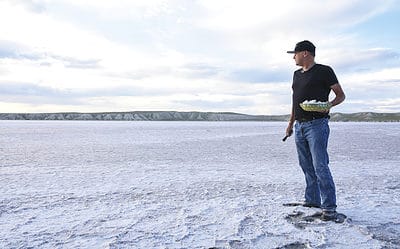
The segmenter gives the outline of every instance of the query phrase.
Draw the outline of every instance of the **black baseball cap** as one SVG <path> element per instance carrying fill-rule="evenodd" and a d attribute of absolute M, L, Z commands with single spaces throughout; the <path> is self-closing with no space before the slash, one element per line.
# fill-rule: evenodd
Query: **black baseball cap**
<path fill-rule="evenodd" d="M 287 53 L 294 53 L 304 51 L 308 51 L 314 54 L 315 54 L 315 46 L 310 41 L 306 40 L 300 42 L 298 42 L 295 47 L 294 51 L 287 51 Z"/>

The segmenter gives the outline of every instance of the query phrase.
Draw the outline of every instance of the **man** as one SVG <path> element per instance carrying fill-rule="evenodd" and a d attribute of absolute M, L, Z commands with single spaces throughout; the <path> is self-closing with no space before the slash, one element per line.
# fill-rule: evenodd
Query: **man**
<path fill-rule="evenodd" d="M 329 131 L 328 118 L 329 108 L 342 103 L 345 99 L 345 95 L 341 87 L 333 70 L 328 66 L 315 63 L 315 46 L 309 41 L 305 40 L 296 44 L 294 51 L 288 51 L 288 53 L 293 53 L 296 65 L 302 67 L 294 72 L 292 88 L 293 92 L 291 117 L 286 132 L 286 136 L 292 135 L 293 131 L 293 127 L 295 124 L 295 141 L 298 155 L 299 163 L 305 176 L 306 183 L 304 207 L 318 207 L 322 208 L 322 220 L 334 220 L 336 217 L 336 194 L 335 185 L 328 165 L 329 161 L 327 150 Z M 304 111 L 299 104 L 307 100 L 315 100 L 328 103 L 328 109 L 319 112 L 315 111 Z M 332 89 L 336 97 L 332 101 L 328 101 L 329 95 Z"/>

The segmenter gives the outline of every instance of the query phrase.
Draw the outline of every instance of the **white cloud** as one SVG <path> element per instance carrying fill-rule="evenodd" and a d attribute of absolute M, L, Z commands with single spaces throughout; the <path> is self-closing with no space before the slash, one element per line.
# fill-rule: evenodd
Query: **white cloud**
<path fill-rule="evenodd" d="M 133 1 L 124 0 L 110 1 L 102 0 L 74 1 L 24 1 L 0 1 L 0 86 L 11 83 L 17 85 L 35 84 L 40 89 L 52 89 L 71 98 L 71 102 L 38 103 L 38 98 L 30 106 L 26 104 L 29 98 L 6 96 L 14 101 L 0 103 L 0 110 L 81 111 L 116 111 L 134 109 L 192 110 L 235 111 L 262 114 L 280 114 L 290 112 L 291 71 L 296 69 L 291 56 L 285 53 L 299 40 L 308 39 L 316 42 L 318 63 L 332 64 L 340 80 L 356 98 L 348 101 L 358 101 L 361 86 L 375 90 L 380 88 L 374 80 L 388 79 L 387 75 L 397 78 L 399 48 L 372 47 L 362 42 L 364 38 L 345 30 L 385 11 L 394 1 L 387 0 L 378 2 L 370 1 L 304 1 L 286 0 L 275 2 L 258 0 L 230 1 L 137 0 Z M 386 98 L 377 98 L 376 107 L 383 106 L 387 109 L 397 105 L 397 98 L 385 91 Z M 53 101 L 50 96 L 46 101 Z"/>
<path fill-rule="evenodd" d="M 362 73 L 354 73 L 345 75 L 341 80 L 341 83 L 347 95 L 346 100 L 343 106 L 341 106 L 339 110 L 350 112 L 363 111 L 388 112 L 398 112 L 400 109 L 400 104 L 399 106 L 400 98 L 397 92 L 400 92 L 400 67 L 396 68 L 392 68 L 366 72 Z"/>
<path fill-rule="evenodd" d="M 60 23 L 43 14 L 26 11 L 25 9 L 18 6 L 4 6 L 4 2 L 1 7 L 0 19 L 2 32 L 1 39 L 13 40 L 22 43 L 26 46 L 31 48 L 32 52 L 41 53 L 51 53 L 73 57 L 96 58 L 96 47 L 106 42 L 95 35 L 80 30 L 72 26 L 65 23 Z"/>

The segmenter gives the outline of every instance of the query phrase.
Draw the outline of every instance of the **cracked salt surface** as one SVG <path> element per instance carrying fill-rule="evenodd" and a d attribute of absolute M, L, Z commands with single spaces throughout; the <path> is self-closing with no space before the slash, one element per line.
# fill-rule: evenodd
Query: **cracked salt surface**
<path fill-rule="evenodd" d="M 0 248 L 256 248 L 400 248 L 400 143 L 400 127 L 398 123 L 331 123 L 330 165 L 337 186 L 339 211 L 345 213 L 350 219 L 342 224 L 318 221 L 310 222 L 287 218 L 293 211 L 310 215 L 319 209 L 299 207 L 283 207 L 282 203 L 302 200 L 304 181 L 297 160 L 293 137 L 282 143 L 281 138 L 287 123 L 251 122 L 160 122 L 0 121 Z"/>

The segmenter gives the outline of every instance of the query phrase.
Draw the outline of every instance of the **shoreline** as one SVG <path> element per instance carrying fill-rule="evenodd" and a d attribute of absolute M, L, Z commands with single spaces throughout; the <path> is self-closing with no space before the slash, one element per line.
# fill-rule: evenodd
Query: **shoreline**
<path fill-rule="evenodd" d="M 167 111 L 133 111 L 131 112 L 105 112 L 89 113 L 69 112 L 47 113 L 0 113 L 0 120 L 75 120 L 108 121 L 264 121 L 288 121 L 290 114 L 276 115 L 252 115 L 229 112 L 189 112 Z M 400 112 L 396 113 L 357 112 L 359 113 L 334 113 L 330 114 L 330 121 L 339 122 L 400 122 Z"/>

